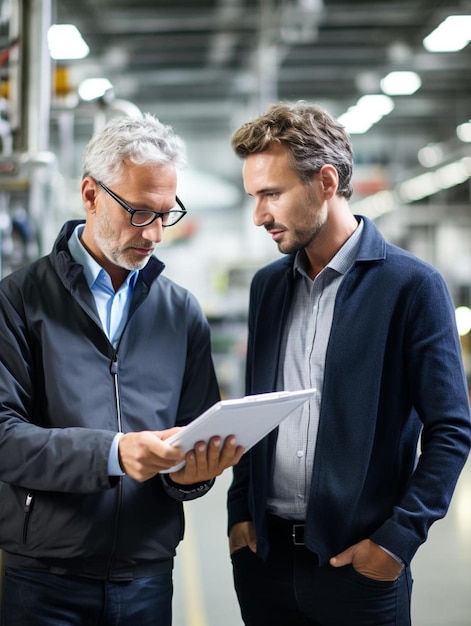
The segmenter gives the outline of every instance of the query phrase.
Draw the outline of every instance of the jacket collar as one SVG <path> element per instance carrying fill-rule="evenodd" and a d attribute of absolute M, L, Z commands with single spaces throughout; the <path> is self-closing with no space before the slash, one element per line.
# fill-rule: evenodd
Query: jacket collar
<path fill-rule="evenodd" d="M 50 257 L 51 262 L 56 271 L 66 286 L 73 286 L 83 273 L 83 266 L 75 261 L 70 252 L 68 245 L 68 241 L 77 225 L 86 223 L 84 220 L 70 220 L 64 224 L 59 233 L 54 244 Z M 155 257 L 151 257 L 145 267 L 139 271 L 139 278 L 149 285 L 161 274 L 165 266 L 160 260 Z"/>
<path fill-rule="evenodd" d="M 364 228 L 356 261 L 356 263 L 368 262 L 384 260 L 386 257 L 386 242 L 380 232 L 371 220 L 365 216 L 354 216 L 358 219 L 360 217 L 364 222 Z"/>

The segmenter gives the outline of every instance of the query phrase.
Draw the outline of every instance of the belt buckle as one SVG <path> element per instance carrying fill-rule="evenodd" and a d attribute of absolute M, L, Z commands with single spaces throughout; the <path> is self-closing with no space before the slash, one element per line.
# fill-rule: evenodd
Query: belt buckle
<path fill-rule="evenodd" d="M 304 533 L 305 525 L 303 524 L 293 524 L 292 531 L 293 544 L 298 546 L 302 546 L 305 545 L 304 542 Z"/>

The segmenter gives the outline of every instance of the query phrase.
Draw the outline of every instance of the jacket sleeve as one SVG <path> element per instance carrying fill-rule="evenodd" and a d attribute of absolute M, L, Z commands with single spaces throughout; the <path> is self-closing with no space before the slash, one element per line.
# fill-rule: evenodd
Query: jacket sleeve
<path fill-rule="evenodd" d="M 407 313 L 407 329 L 405 339 L 407 382 L 412 394 L 412 403 L 422 423 L 421 443 L 417 465 L 409 481 L 405 492 L 395 508 L 392 515 L 370 538 L 409 563 L 420 544 L 425 541 L 429 529 L 433 522 L 446 514 L 457 481 L 468 455 L 471 443 L 471 430 L 469 404 L 459 339 L 456 327 L 453 303 L 443 280 L 435 271 L 425 279 L 416 293 Z"/>
<path fill-rule="evenodd" d="M 39 355 L 35 353 L 29 340 L 29 331 L 20 309 L 21 294 L 15 297 L 15 302 L 0 288 L 0 468 L 0 477 L 3 482 L 31 489 L 81 493 L 91 493 L 112 487 L 114 482 L 109 479 L 107 465 L 114 432 L 100 429 L 42 427 L 39 417 L 37 425 L 29 417 L 35 414 L 35 386 L 41 383 Z M 10 296 L 19 290 L 10 287 Z"/>
<path fill-rule="evenodd" d="M 165 474 L 161 474 L 160 477 L 167 495 L 180 502 L 194 500 L 206 494 L 211 489 L 215 482 L 215 479 L 191 485 L 180 485 L 171 480 L 171 478 Z"/>
<path fill-rule="evenodd" d="M 233 467 L 233 479 L 228 491 L 227 503 L 228 511 L 228 530 L 236 523 L 251 520 L 251 515 L 249 509 L 248 497 L 250 476 L 250 461 L 251 453 L 249 450 L 241 459 L 237 465 Z M 255 282 L 253 280 L 250 291 L 250 296 L 246 365 L 246 369 L 245 392 L 247 396 L 254 392 L 251 384 L 253 363 L 252 359 L 253 343 L 253 329 L 255 293 Z"/>
<path fill-rule="evenodd" d="M 188 293 L 187 311 L 188 327 L 188 344 L 185 369 L 177 418 L 177 425 L 186 425 L 220 400 L 220 395 L 212 357 L 209 325 L 198 303 L 192 294 Z M 176 485 L 169 476 L 162 475 L 161 479 L 167 495 L 178 501 L 189 501 L 205 495 L 212 487 L 215 481 L 214 479 L 193 485 Z"/>

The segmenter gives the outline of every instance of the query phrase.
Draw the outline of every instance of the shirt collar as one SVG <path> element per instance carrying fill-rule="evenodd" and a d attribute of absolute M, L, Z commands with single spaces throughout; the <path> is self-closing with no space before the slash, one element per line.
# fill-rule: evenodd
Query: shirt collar
<path fill-rule="evenodd" d="M 326 266 L 339 274 L 345 274 L 353 264 L 357 255 L 360 243 L 363 226 L 363 220 L 359 219 L 359 223 L 356 229 Z M 304 249 L 300 249 L 296 254 L 293 269 L 294 276 L 298 272 L 305 274 L 305 269 L 307 266 L 307 257 Z"/>

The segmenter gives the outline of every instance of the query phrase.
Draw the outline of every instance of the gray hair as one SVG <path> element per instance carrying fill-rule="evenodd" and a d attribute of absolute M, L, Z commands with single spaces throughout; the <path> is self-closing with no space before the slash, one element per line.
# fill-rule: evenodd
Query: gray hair
<path fill-rule="evenodd" d="M 99 131 L 92 137 L 85 149 L 82 170 L 82 177 L 90 176 L 97 180 L 102 180 L 108 184 L 117 182 L 124 161 L 128 160 L 138 165 L 169 164 L 182 169 L 186 164 L 186 155 L 183 140 L 174 133 L 171 127 L 162 123 L 152 115 L 147 113 L 140 117 L 119 117 L 113 118 Z"/>
<path fill-rule="evenodd" d="M 325 163 L 335 167 L 339 176 L 339 182 L 337 194 L 348 199 L 352 196 L 351 180 L 353 165 L 352 149 L 349 136 L 345 129 L 336 119 L 320 106 L 299 101 L 295 103 L 281 103 L 272 105 L 265 114 L 252 121 L 247 122 L 234 132 L 231 139 L 232 146 L 236 154 L 244 160 L 251 154 L 267 151 L 274 143 L 281 143 L 288 148 L 293 168 L 306 185 L 310 184 L 312 175 L 318 172 Z"/>

